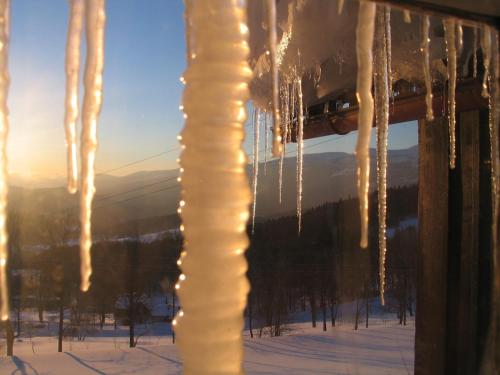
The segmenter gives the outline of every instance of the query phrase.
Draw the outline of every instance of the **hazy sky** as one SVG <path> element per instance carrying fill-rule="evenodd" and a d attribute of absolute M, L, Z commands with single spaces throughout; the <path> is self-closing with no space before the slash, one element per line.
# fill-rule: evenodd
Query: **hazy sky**
<path fill-rule="evenodd" d="M 176 136 L 184 123 L 179 108 L 183 87 L 179 80 L 185 67 L 183 8 L 183 0 L 108 0 L 105 52 L 104 99 L 99 128 L 99 146 L 96 170 L 106 170 L 171 149 L 176 149 L 168 154 L 115 172 L 120 175 L 143 169 L 175 169 L 178 155 Z M 26 175 L 63 176 L 66 169 L 63 122 L 64 85 L 65 81 L 64 64 L 68 11 L 68 2 L 64 0 L 14 0 L 12 4 L 10 57 L 11 88 L 9 98 L 11 131 L 9 137 L 9 171 Z M 341 138 L 337 136 L 314 139 L 306 142 L 306 152 L 341 151 L 352 152 L 356 138 L 354 134 Z M 390 148 L 404 148 L 416 144 L 417 136 L 415 123 L 408 123 L 390 128 Z M 313 147 L 309 146 L 330 138 L 335 140 Z M 251 152 L 249 136 L 244 147 Z"/>

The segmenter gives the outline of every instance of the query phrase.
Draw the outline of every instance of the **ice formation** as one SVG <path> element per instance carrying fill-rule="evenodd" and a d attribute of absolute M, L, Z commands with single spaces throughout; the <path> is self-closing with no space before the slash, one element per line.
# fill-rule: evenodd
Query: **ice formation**
<path fill-rule="evenodd" d="M 298 232 L 301 233 L 302 223 L 302 200 L 303 178 L 303 129 L 304 123 L 303 108 L 303 104 L 302 81 L 301 77 L 298 75 L 295 82 L 297 95 L 298 107 L 297 137 L 297 177 L 296 181 L 297 189 L 297 208 L 298 228 Z"/>
<path fill-rule="evenodd" d="M 444 20 L 443 21 L 445 35 L 447 55 L 447 67 L 448 89 L 448 100 L 447 104 L 448 112 L 449 136 L 449 164 L 451 169 L 455 169 L 456 155 L 456 135 L 455 131 L 456 121 L 456 114 L 455 107 L 456 109 L 455 97 L 457 74 L 457 61 L 456 38 L 456 20 L 449 18 Z"/>
<path fill-rule="evenodd" d="M 9 127 L 8 110 L 7 100 L 8 96 L 10 82 L 8 64 L 9 37 L 10 29 L 10 0 L 0 0 L 0 320 L 5 321 L 9 319 L 9 301 L 7 264 L 8 260 L 8 243 L 7 220 L 7 208 L 8 190 L 7 177 L 8 173 L 7 162 L 7 143 Z"/>
<path fill-rule="evenodd" d="M 269 122 L 268 113 L 264 111 L 264 126 L 265 136 L 264 155 L 264 175 L 267 175 L 267 168 L 268 156 L 269 136 Z M 281 151 L 280 154 L 281 156 Z"/>
<path fill-rule="evenodd" d="M 104 33 L 106 16 L 105 11 L 105 0 L 88 0 L 86 4 L 86 34 L 87 46 L 84 79 L 84 86 L 85 90 L 83 103 L 82 118 L 81 153 L 82 182 L 81 189 L 80 216 L 81 232 L 80 237 L 81 291 L 87 291 L 90 285 L 90 277 L 92 272 L 91 257 L 92 234 L 91 229 L 92 202 L 95 191 L 95 172 L 94 168 L 97 143 L 97 124 L 102 102 L 102 93 L 104 58 Z"/>
<path fill-rule="evenodd" d="M 371 92 L 372 80 L 372 68 L 373 60 L 372 47 L 374 31 L 374 25 L 376 6 L 374 3 L 366 1 L 360 1 L 356 34 L 356 48 L 358 67 L 356 93 L 359 105 L 358 122 L 358 136 L 356 148 L 356 156 L 358 164 L 357 171 L 358 180 L 357 183 L 360 208 L 361 228 L 361 237 L 360 246 L 365 249 L 368 245 L 368 201 L 370 162 L 369 148 L 371 131 L 373 120 L 374 104 Z"/>
<path fill-rule="evenodd" d="M 491 39 L 490 28 L 486 25 L 481 25 L 481 46 L 483 58 L 484 74 L 483 78 L 482 91 L 482 96 L 487 99 L 488 96 L 488 86 L 487 81 L 490 73 L 491 49 Z"/>
<path fill-rule="evenodd" d="M 277 41 L 276 18 L 276 0 L 267 0 L 268 19 L 269 37 L 269 48 L 271 63 L 272 87 L 272 103 L 273 125 L 273 156 L 277 157 L 281 154 L 282 148 L 282 141 L 280 125 L 281 121 L 280 119 L 279 100 L 279 77 L 277 57 Z"/>
<path fill-rule="evenodd" d="M 253 73 L 247 64 L 249 51 L 245 1 L 236 0 L 218 0 L 215 7 L 213 0 L 197 0 L 192 2 L 189 16 L 192 22 L 191 35 L 196 47 L 196 58 L 192 60 L 184 75 L 186 83 L 183 96 L 183 106 L 187 116 L 182 134 L 183 149 L 181 153 L 180 164 L 183 169 L 181 200 L 185 203 L 181 213 L 184 247 L 181 264 L 182 274 L 176 287 L 183 310 L 175 317 L 176 344 L 182 357 L 184 374 L 242 374 L 243 347 L 242 338 L 243 316 L 249 285 L 245 275 L 247 268 L 244 252 L 248 245 L 246 230 L 251 200 L 251 195 L 246 174 L 246 159 L 242 145 L 245 133 L 246 103 L 249 96 L 248 83 Z"/>
<path fill-rule="evenodd" d="M 80 53 L 82 30 L 85 7 L 84 0 L 72 0 L 70 4 L 70 14 L 67 38 L 66 53 L 66 86 L 65 109 L 65 116 L 64 120 L 67 152 L 67 188 L 70 193 L 74 194 L 77 190 L 78 176 L 77 153 L 77 143 L 76 126 L 78 118 L 78 108 L 79 102 L 78 98 L 79 88 L 80 58 Z"/>
<path fill-rule="evenodd" d="M 259 149 L 260 135 L 259 137 L 260 129 L 260 109 L 256 108 L 253 115 L 254 138 L 253 151 L 253 176 L 252 189 L 253 193 L 252 214 L 252 235 L 254 232 L 256 211 L 257 195 L 258 180 L 259 166 Z"/>
<path fill-rule="evenodd" d="M 375 35 L 374 72 L 374 83 L 377 137 L 377 173 L 378 195 L 378 217 L 379 225 L 378 232 L 379 254 L 379 268 L 380 294 L 381 304 L 385 305 L 385 262 L 387 249 L 386 230 L 387 196 L 387 156 L 389 109 L 389 86 L 387 66 L 387 57 L 386 18 L 386 10 L 382 7 L 377 10 L 377 15 Z"/>
<path fill-rule="evenodd" d="M 429 42 L 430 44 L 429 31 L 430 21 L 428 15 L 424 15 L 422 19 L 422 38 L 421 47 L 423 58 L 423 68 L 426 91 L 426 95 L 425 99 L 426 103 L 426 117 L 427 121 L 434 121 L 433 107 L 432 78 L 430 70 L 429 53 Z"/>
<path fill-rule="evenodd" d="M 281 117 L 282 121 L 282 128 L 283 140 L 284 140 L 279 162 L 279 178 L 278 176 L 279 184 L 279 203 L 282 203 L 283 174 L 284 159 L 286 152 L 286 147 L 288 139 L 290 117 L 290 86 L 287 80 L 282 85 L 282 96 L 281 94 L 282 102 L 282 112 L 283 116 Z"/>

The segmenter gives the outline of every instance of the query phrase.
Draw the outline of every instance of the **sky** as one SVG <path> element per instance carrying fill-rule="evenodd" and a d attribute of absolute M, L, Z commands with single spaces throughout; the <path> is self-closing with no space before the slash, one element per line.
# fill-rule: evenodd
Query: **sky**
<path fill-rule="evenodd" d="M 98 132 L 99 145 L 96 163 L 97 172 L 104 172 L 153 155 L 169 152 L 129 167 L 110 172 L 114 174 L 126 174 L 141 170 L 176 168 L 179 150 L 176 137 L 183 125 L 183 117 L 179 111 L 183 87 L 179 79 L 185 68 L 185 47 L 182 0 L 108 0 L 106 6 L 107 16 L 105 48 L 104 97 Z M 11 40 L 9 60 L 11 83 L 8 103 L 10 111 L 10 131 L 8 145 L 9 169 L 11 174 L 35 177 L 63 177 L 66 172 L 66 156 L 63 125 L 65 84 L 64 60 L 69 7 L 67 0 L 12 0 L 11 27 Z M 357 133 L 342 137 L 335 136 L 305 141 L 305 152 L 343 151 L 353 153 Z M 414 122 L 391 127 L 389 134 L 389 147 L 393 149 L 407 148 L 417 143 L 417 128 Z M 244 147 L 250 154 L 252 134 L 248 134 Z M 252 126 L 246 126 L 247 131 L 252 132 Z"/>

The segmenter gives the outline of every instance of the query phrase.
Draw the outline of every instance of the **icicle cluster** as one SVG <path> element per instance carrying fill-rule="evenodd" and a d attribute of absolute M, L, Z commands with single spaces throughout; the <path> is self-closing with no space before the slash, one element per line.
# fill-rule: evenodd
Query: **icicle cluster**
<path fill-rule="evenodd" d="M 356 93 L 359 105 L 358 124 L 358 136 L 356 148 L 356 156 L 358 164 L 357 172 L 358 180 L 358 194 L 360 207 L 361 227 L 361 237 L 360 246 L 365 249 L 368 245 L 368 202 L 370 162 L 369 149 L 371 130 L 373 122 L 374 103 L 371 92 L 372 80 L 372 66 L 373 62 L 372 47 L 374 32 L 374 24 L 376 7 L 375 3 L 367 1 L 361 1 L 359 7 L 358 20 L 356 32 L 356 48 L 358 68 Z"/>
<path fill-rule="evenodd" d="M 297 205 L 298 231 L 300 235 L 302 224 L 302 199 L 303 177 L 303 127 L 304 123 L 303 108 L 302 79 L 298 74 L 295 83 L 297 92 L 298 110 L 297 137 Z"/>
<path fill-rule="evenodd" d="M 389 85 L 387 65 L 387 54 L 386 21 L 385 17 L 386 13 L 384 7 L 380 7 L 377 11 L 377 17 L 375 34 L 374 73 L 375 102 L 377 134 L 377 173 L 378 195 L 378 210 L 379 226 L 378 231 L 379 253 L 379 266 L 380 294 L 381 304 L 385 306 L 385 262 L 387 249 L 386 232 L 387 192 L 387 150 L 388 136 L 389 114 Z"/>
<path fill-rule="evenodd" d="M 186 82 L 183 98 L 183 107 L 187 116 L 182 134 L 183 148 L 179 162 L 183 169 L 181 198 L 184 205 L 181 212 L 184 249 L 180 260 L 182 272 L 176 287 L 183 310 L 178 313 L 173 323 L 177 334 L 176 344 L 182 357 L 184 374 L 242 374 L 243 346 L 242 336 L 243 316 L 249 284 L 245 275 L 247 268 L 244 252 L 248 245 L 246 230 L 251 199 L 246 172 L 246 159 L 242 145 L 245 136 L 246 104 L 249 94 L 248 83 L 253 74 L 247 63 L 249 51 L 245 1 L 235 0 L 196 0 L 191 3 L 191 37 L 195 44 L 196 58 L 192 60 L 184 76 Z"/>
<path fill-rule="evenodd" d="M 451 18 L 443 20 L 443 24 L 445 33 L 447 60 L 448 95 L 448 112 L 449 134 L 449 164 L 451 169 L 455 169 L 456 155 L 456 140 L 455 125 L 456 127 L 455 97 L 457 74 L 457 59 L 456 36 L 456 21 Z"/>
<path fill-rule="evenodd" d="M 9 302 L 7 265 L 8 259 L 8 243 L 7 220 L 7 201 L 8 197 L 7 170 L 7 143 L 9 127 L 8 110 L 7 100 L 10 83 L 8 65 L 9 36 L 10 30 L 10 0 L 0 0 L 0 320 L 5 321 L 9 319 Z"/>
<path fill-rule="evenodd" d="M 65 110 L 65 120 L 64 118 L 67 153 L 67 189 L 72 194 L 76 193 L 78 180 L 77 151 L 77 145 L 76 126 L 78 118 L 78 100 L 79 84 L 80 62 L 80 53 L 82 30 L 85 9 L 83 0 L 72 0 L 70 7 L 70 14 L 67 39 L 66 52 L 66 87 Z"/>
<path fill-rule="evenodd" d="M 102 102 L 102 93 L 104 58 L 104 32 L 106 15 L 105 10 L 105 0 L 87 0 L 86 5 L 86 28 L 87 50 L 84 78 L 84 85 L 85 91 L 83 103 L 82 118 L 81 152 L 82 178 L 80 210 L 80 221 L 81 225 L 80 244 L 81 274 L 81 291 L 87 291 L 90 286 L 90 277 L 92 272 L 91 259 L 91 248 L 92 240 L 91 225 L 92 203 L 95 192 L 95 157 L 97 145 L 97 124 Z"/>
<path fill-rule="evenodd" d="M 281 121 L 280 119 L 279 100 L 279 79 L 277 57 L 277 41 L 276 18 L 276 0 L 267 0 L 267 4 L 269 29 L 269 49 L 271 61 L 272 89 L 273 127 L 273 156 L 277 157 L 281 154 L 282 146 L 282 141 L 280 125 Z"/>
<path fill-rule="evenodd" d="M 256 211 L 257 195 L 258 180 L 259 166 L 259 148 L 260 118 L 260 110 L 255 107 L 253 115 L 254 138 L 253 153 L 253 177 L 252 188 L 253 192 L 252 215 L 252 235 L 254 232 Z"/>
<path fill-rule="evenodd" d="M 423 14 L 422 19 L 422 32 L 421 49 L 423 57 L 423 67 L 424 77 L 426 89 L 426 95 L 425 99 L 426 103 L 426 117 L 427 121 L 434 121 L 433 106 L 432 79 L 430 70 L 429 51 L 430 38 L 429 37 L 429 31 L 430 21 L 429 16 Z"/>

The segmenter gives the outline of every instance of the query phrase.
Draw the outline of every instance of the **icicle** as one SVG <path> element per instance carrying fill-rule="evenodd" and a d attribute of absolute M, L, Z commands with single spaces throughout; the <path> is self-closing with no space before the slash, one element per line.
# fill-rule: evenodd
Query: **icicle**
<path fill-rule="evenodd" d="M 10 82 L 9 76 L 8 63 L 9 36 L 10 30 L 10 0 L 0 0 L 0 100 L 0 320 L 5 321 L 9 319 L 9 306 L 8 273 L 7 267 L 8 259 L 8 250 L 7 211 L 8 189 L 7 178 L 8 174 L 7 169 L 7 143 L 9 127 L 8 110 L 7 100 Z"/>
<path fill-rule="evenodd" d="M 495 265 L 498 265 L 498 219 L 500 200 L 500 194 L 499 190 L 500 186 L 500 162 L 499 139 L 500 113 L 500 89 L 499 84 L 500 72 L 498 42 L 498 32 L 489 26 L 485 26 L 484 32 L 489 32 L 490 36 L 491 70 L 489 81 L 489 87 L 490 91 L 489 98 L 489 122 L 491 165 L 491 190 L 492 212 L 492 238 L 493 260 Z"/>
<path fill-rule="evenodd" d="M 406 23 L 410 23 L 412 22 L 411 15 L 410 11 L 406 9 L 404 11 L 403 9 L 404 21 Z"/>
<path fill-rule="evenodd" d="M 297 140 L 297 207 L 298 229 L 298 233 L 301 234 L 302 220 L 302 199 L 303 177 L 303 124 L 304 120 L 303 115 L 303 105 L 302 82 L 301 77 L 297 75 L 296 80 L 296 84 L 298 107 L 298 117 Z"/>
<path fill-rule="evenodd" d="M 357 173 L 358 179 L 358 194 L 360 207 L 361 229 L 361 237 L 360 246 L 365 249 L 368 245 L 368 197 L 369 185 L 370 163 L 369 148 L 371 131 L 373 120 L 374 103 L 371 92 L 372 80 L 372 65 L 373 61 L 372 48 L 374 29 L 374 23 L 376 6 L 374 2 L 362 1 L 360 3 L 356 33 L 356 48 L 358 69 L 357 76 L 357 88 L 356 93 L 359 105 L 358 118 L 358 136 L 356 148 L 356 155 L 358 163 Z"/>
<path fill-rule="evenodd" d="M 387 49 L 386 47 L 387 61 L 387 68 L 389 95 L 393 99 L 392 82 L 392 47 L 391 16 L 391 8 L 387 5 L 385 8 L 385 33 L 386 43 Z"/>
<path fill-rule="evenodd" d="M 473 78 L 476 78 L 477 76 L 477 60 L 478 40 L 477 29 L 475 26 L 473 29 Z"/>
<path fill-rule="evenodd" d="M 389 85 L 387 67 L 387 48 L 385 30 L 385 16 L 384 11 L 377 13 L 377 22 L 375 36 L 376 47 L 374 57 L 374 66 L 375 72 L 374 77 L 376 118 L 377 134 L 377 173 L 378 195 L 378 214 L 379 226 L 378 231 L 379 253 L 379 266 L 380 294 L 381 304 L 385 306 L 385 262 L 387 249 L 386 238 L 387 184 L 387 145 L 389 113 Z"/>
<path fill-rule="evenodd" d="M 344 0 L 338 0 L 338 14 L 341 15 L 343 11 L 344 4 Z"/>
<path fill-rule="evenodd" d="M 463 46 L 463 31 L 462 22 L 459 20 L 457 20 L 456 23 L 456 37 L 457 59 L 459 58 L 462 52 Z"/>
<path fill-rule="evenodd" d="M 269 47 L 271 63 L 272 87 L 273 127 L 273 156 L 278 157 L 281 153 L 282 145 L 282 141 L 280 125 L 279 96 L 279 85 L 278 66 L 276 58 L 277 44 L 276 17 L 276 0 L 267 0 L 269 28 Z"/>
<path fill-rule="evenodd" d="M 430 41 L 429 34 L 429 29 L 430 23 L 429 16 L 424 15 L 422 19 L 422 34 L 421 49 L 423 56 L 423 67 L 426 90 L 426 115 L 427 121 L 434 121 L 433 108 L 432 78 L 431 76 L 429 58 L 429 45 Z"/>
<path fill-rule="evenodd" d="M 443 23 L 445 32 L 447 59 L 448 96 L 448 111 L 449 133 L 449 162 L 451 170 L 455 168 L 456 151 L 455 128 L 456 123 L 455 116 L 455 99 L 457 68 L 456 33 L 456 25 L 454 20 L 450 18 L 443 20 Z"/>
<path fill-rule="evenodd" d="M 66 87 L 65 110 L 65 120 L 64 118 L 67 153 L 67 189 L 73 195 L 77 190 L 78 174 L 77 159 L 77 147 L 76 124 L 78 117 L 78 100 L 79 84 L 80 62 L 80 49 L 84 11 L 84 0 L 72 0 L 71 5 L 66 50 Z"/>
<path fill-rule="evenodd" d="M 483 59 L 484 71 L 482 90 L 482 96 L 486 99 L 488 96 L 488 87 L 487 82 L 489 75 L 490 64 L 491 58 L 491 37 L 488 26 L 482 23 L 481 28 L 481 46 Z"/>
<path fill-rule="evenodd" d="M 282 204 L 282 197 L 283 175 L 283 170 L 284 160 L 286 152 L 286 147 L 288 138 L 289 118 L 289 84 L 285 83 L 283 86 L 283 104 L 282 108 L 284 109 L 283 114 L 282 122 L 283 126 L 282 125 L 283 131 L 283 141 L 284 139 L 282 150 L 280 157 L 279 166 L 279 203 Z"/>
<path fill-rule="evenodd" d="M 182 272 L 176 287 L 182 308 L 173 322 L 176 332 L 176 345 L 181 356 L 184 374 L 219 374 L 234 375 L 243 373 L 243 341 L 242 336 L 243 316 L 249 285 L 246 275 L 247 265 L 244 253 L 248 245 L 248 237 L 246 233 L 251 197 L 246 171 L 246 158 L 242 145 L 245 135 L 246 104 L 249 94 L 248 83 L 253 74 L 247 63 L 249 51 L 246 18 L 246 1 L 234 0 L 197 0 L 191 2 L 191 35 L 196 47 L 196 55 L 184 75 L 186 82 L 183 98 L 184 110 L 187 116 L 182 134 L 183 148 L 180 158 L 180 166 L 184 168 L 181 193 L 184 206 L 181 213 L 184 242 L 184 251 L 180 258 Z"/>
<path fill-rule="evenodd" d="M 257 190 L 258 180 L 259 158 L 259 142 L 260 142 L 259 138 L 260 118 L 260 111 L 258 108 L 254 110 L 253 120 L 254 132 L 253 159 L 253 181 L 252 185 L 253 193 L 252 218 L 252 235 L 254 232 L 256 211 Z"/>
<path fill-rule="evenodd" d="M 105 4 L 105 0 L 89 0 L 86 4 L 86 28 L 87 54 L 85 66 L 84 82 L 85 92 L 83 101 L 81 147 L 82 169 L 82 181 L 80 211 L 80 222 L 81 226 L 80 245 L 81 273 L 81 291 L 87 291 L 90 285 L 90 277 L 92 272 L 91 257 L 92 234 L 91 227 L 92 201 L 95 193 L 94 178 L 95 155 L 97 146 L 97 124 L 102 102 L 102 93 L 104 54 Z"/>
<path fill-rule="evenodd" d="M 265 150 L 264 161 L 264 175 L 267 176 L 267 167 L 268 155 L 269 135 L 269 127 L 268 114 L 266 111 L 264 114 L 264 120 L 265 140 Z"/>

